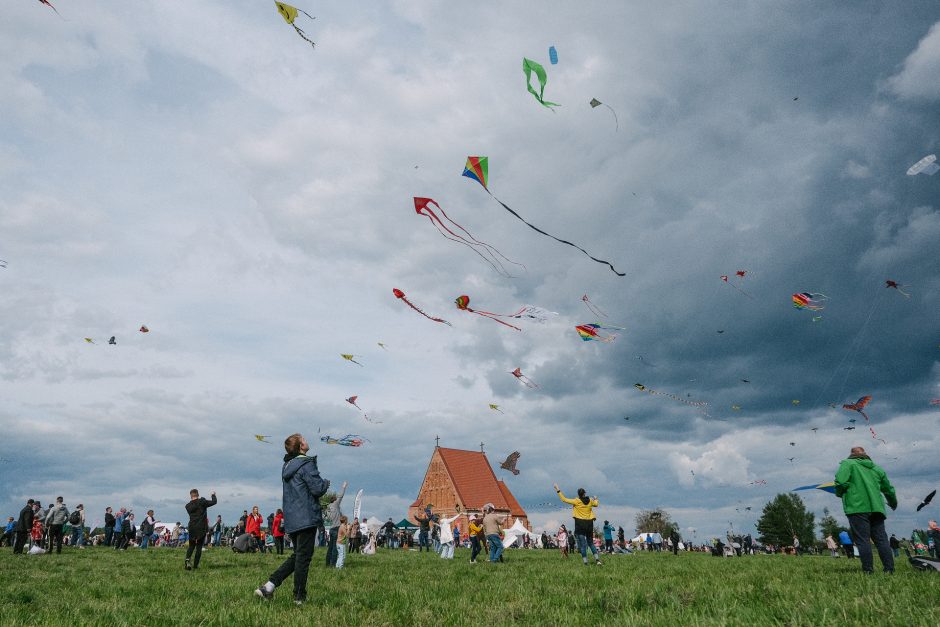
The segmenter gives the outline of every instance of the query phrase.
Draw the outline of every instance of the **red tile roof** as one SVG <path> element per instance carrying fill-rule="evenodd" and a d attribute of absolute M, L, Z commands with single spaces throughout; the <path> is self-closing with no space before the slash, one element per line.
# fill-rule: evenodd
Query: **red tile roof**
<path fill-rule="evenodd" d="M 503 480 L 498 480 L 498 486 L 503 496 L 509 506 L 510 512 L 512 516 L 517 518 L 526 517 L 526 514 L 519 503 L 514 497 Z"/>
<path fill-rule="evenodd" d="M 493 504 L 499 510 L 510 511 L 510 506 L 498 484 L 497 480 L 490 464 L 485 454 L 480 452 L 446 448 L 441 447 L 436 449 L 445 465 L 457 491 L 460 500 L 465 508 L 478 509 L 488 502 Z"/>

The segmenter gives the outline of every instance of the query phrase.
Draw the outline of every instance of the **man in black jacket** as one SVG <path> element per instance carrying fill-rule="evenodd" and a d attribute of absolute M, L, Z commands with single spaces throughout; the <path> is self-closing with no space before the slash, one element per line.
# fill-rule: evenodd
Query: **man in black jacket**
<path fill-rule="evenodd" d="M 217 504 L 216 492 L 211 492 L 211 500 L 200 497 L 197 489 L 190 490 L 191 500 L 185 506 L 190 518 L 188 527 L 189 541 L 185 562 L 185 570 L 198 569 L 202 551 L 208 531 L 208 525 L 207 508 Z"/>
<path fill-rule="evenodd" d="M 111 546 L 114 534 L 116 520 L 111 507 L 107 507 L 105 512 L 104 521 L 105 537 L 104 546 Z"/>
<path fill-rule="evenodd" d="M 33 525 L 34 511 L 34 499 L 29 499 L 26 506 L 20 512 L 18 520 L 14 528 L 15 536 L 13 554 L 19 554 L 23 552 L 23 548 L 28 538 Z"/>

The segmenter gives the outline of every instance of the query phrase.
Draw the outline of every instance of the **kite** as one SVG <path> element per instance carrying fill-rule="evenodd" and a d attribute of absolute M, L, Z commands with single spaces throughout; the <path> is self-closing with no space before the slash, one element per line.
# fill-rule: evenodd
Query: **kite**
<path fill-rule="evenodd" d="M 84 338 L 83 338 L 86 343 L 93 344 L 95 343 L 92 338 L 86 337 Z"/>
<path fill-rule="evenodd" d="M 721 280 L 735 289 L 747 297 L 752 298 L 748 293 L 743 290 L 733 283 L 729 282 L 729 275 L 721 275 L 720 278 Z"/>
<path fill-rule="evenodd" d="M 794 399 L 790 402 L 794 405 L 798 405 L 800 404 L 800 400 L 796 399 Z"/>
<path fill-rule="evenodd" d="M 362 411 L 360 407 L 358 406 L 357 402 L 358 396 L 354 395 L 350 397 L 345 399 L 347 403 L 351 404 L 352 405 L 361 411 Z"/>
<path fill-rule="evenodd" d="M 866 406 L 871 400 L 872 396 L 868 395 L 860 398 L 856 403 L 850 404 L 843 404 L 843 409 L 856 411 L 863 416 L 866 420 L 866 422 L 870 422 L 869 416 L 863 411 Z"/>
<path fill-rule="evenodd" d="M 468 305 L 470 301 L 469 296 L 465 295 L 461 295 L 455 299 L 455 303 L 458 309 L 479 315 L 488 318 L 513 329 L 520 331 L 522 330 L 517 327 L 498 319 L 500 317 L 513 317 L 512 315 L 496 314 L 489 312 L 471 309 Z"/>
<path fill-rule="evenodd" d="M 718 335 L 719 334 L 722 334 L 726 331 L 722 330 L 717 330 Z"/>
<path fill-rule="evenodd" d="M 931 176 L 937 172 L 940 168 L 935 162 L 937 158 L 935 154 L 926 156 L 910 167 L 907 171 L 907 175 L 911 176 L 915 176 L 918 174 L 924 174 Z"/>
<path fill-rule="evenodd" d="M 524 319 L 539 323 L 543 323 L 547 321 L 549 317 L 558 316 L 558 312 L 553 312 L 537 306 L 531 305 L 525 305 L 512 315 L 511 313 L 508 317 L 519 319 Z"/>
<path fill-rule="evenodd" d="M 272 443 L 265 438 L 268 438 L 272 436 L 256 434 L 254 436 L 258 442 L 270 443 L 268 444 Z"/>
<path fill-rule="evenodd" d="M 356 357 L 356 355 L 350 354 L 341 354 L 342 358 L 355 364 L 360 365 L 362 368 L 362 364 L 356 361 L 355 361 L 354 357 Z"/>
<path fill-rule="evenodd" d="M 648 367 L 650 367 L 655 368 L 656 366 L 650 362 L 647 361 L 644 356 L 640 355 L 637 355 L 636 358 L 642 364 Z"/>
<path fill-rule="evenodd" d="M 4 260 L 0 260 L 0 268 L 6 268 L 7 266 L 7 262 Z"/>
<path fill-rule="evenodd" d="M 812 322 L 818 322 L 824 319 L 823 318 L 822 316 L 813 316 L 812 318 Z"/>
<path fill-rule="evenodd" d="M 513 475 L 517 475 L 521 472 L 516 468 L 516 464 L 520 456 L 520 451 L 514 451 L 500 464 L 500 468 L 510 471 Z"/>
<path fill-rule="evenodd" d="M 940 399 L 932 399 L 930 402 L 931 405 L 940 405 Z"/>
<path fill-rule="evenodd" d="M 619 131 L 619 120 L 617 115 L 613 108 L 606 104 L 601 102 L 593 97 L 589 103 L 592 108 L 596 108 L 602 105 L 609 109 L 612 113 L 615 119 L 616 129 L 614 130 Z"/>
<path fill-rule="evenodd" d="M 387 348 L 384 343 L 380 342 L 377 342 L 377 345 L 382 348 L 382 349 L 387 351 Z"/>
<path fill-rule="evenodd" d="M 896 281 L 890 280 L 885 280 L 885 288 L 893 288 L 895 289 L 904 296 L 908 298 L 910 297 L 910 294 L 904 292 L 901 288 L 906 286 L 898 284 Z"/>
<path fill-rule="evenodd" d="M 108 342 L 110 346 L 111 345 L 116 345 L 116 336 L 111 336 Z"/>
<path fill-rule="evenodd" d="M 731 409 L 735 411 L 740 411 L 741 409 L 741 407 L 737 405 L 733 405 L 732 404 Z"/>
<path fill-rule="evenodd" d="M 768 481 L 764 480 L 756 480 L 748 483 L 750 484 L 748 485 L 761 485 L 766 486 Z"/>
<path fill-rule="evenodd" d="M 499 407 L 498 405 L 490 403 L 489 406 L 490 409 L 496 411 L 498 411 L 500 413 L 504 413 Z"/>
<path fill-rule="evenodd" d="M 143 333 L 147 333 L 149 332 L 149 328 L 145 325 L 142 325 L 139 330 L 139 332 Z"/>
<path fill-rule="evenodd" d="M 47 0 L 39 0 L 39 2 L 51 8 L 61 17 L 61 16 L 52 4 Z"/>
<path fill-rule="evenodd" d="M 818 432 L 819 427 L 814 427 L 810 429 L 814 432 L 814 435 L 817 431 Z"/>
<path fill-rule="evenodd" d="M 607 343 L 611 342 L 617 337 L 617 334 L 612 334 L 602 335 L 597 331 L 602 330 L 623 330 L 623 327 L 604 326 L 597 323 L 591 323 L 575 326 L 576 330 L 583 341 L 590 341 L 595 340 Z"/>
<path fill-rule="evenodd" d="M 792 491 L 798 491 L 816 489 L 835 494 L 835 487 L 834 482 L 828 482 L 826 483 L 814 484 L 798 487 L 791 490 Z"/>
<path fill-rule="evenodd" d="M 796 446 L 796 443 L 794 442 L 790 442 L 789 445 L 792 446 Z"/>
<path fill-rule="evenodd" d="M 843 430 L 848 430 L 846 431 L 854 430 L 857 428 L 854 426 L 847 426 L 849 427 L 844 427 Z"/>
<path fill-rule="evenodd" d="M 528 90 L 536 99 L 541 104 L 548 108 L 561 105 L 544 100 L 543 94 L 547 79 L 547 75 L 543 66 L 524 57 L 523 62 L 523 70 L 526 76 Z M 535 91 L 531 84 L 531 76 L 534 71 L 540 86 L 539 91 Z"/>
<path fill-rule="evenodd" d="M 917 507 L 916 511 L 921 511 L 925 507 L 929 505 L 936 494 L 936 490 L 931 491 Z"/>
<path fill-rule="evenodd" d="M 788 458 L 786 458 L 790 461 L 791 465 L 796 458 L 794 457 L 790 457 Z"/>
<path fill-rule="evenodd" d="M 410 302 L 402 291 L 397 288 L 393 288 L 393 293 L 395 297 L 401 300 L 414 310 L 423 316 L 433 321 L 445 324 L 452 327 L 451 323 L 443 319 L 430 316 Z"/>
<path fill-rule="evenodd" d="M 631 420 L 630 419 L 630 416 L 624 416 L 624 420 L 627 421 Z"/>
<path fill-rule="evenodd" d="M 746 379 L 740 379 L 741 382 L 746 383 L 750 383 L 750 380 Z"/>
<path fill-rule="evenodd" d="M 554 236 L 529 223 L 516 212 L 492 194 L 488 187 L 488 157 L 482 156 L 468 156 L 462 175 L 478 182 L 493 199 L 514 216 L 535 231 L 558 242 L 578 249 L 594 261 L 607 266 L 616 274 L 621 277 L 627 275 L 616 270 L 610 262 L 593 257 L 586 250 L 571 242 Z"/>
<path fill-rule="evenodd" d="M 853 418 L 848 421 L 853 424 L 856 422 L 856 421 L 857 420 Z"/>
<path fill-rule="evenodd" d="M 537 384 L 523 374 L 518 366 L 514 371 L 511 371 L 511 374 L 527 387 L 532 388 L 540 388 Z"/>
<path fill-rule="evenodd" d="M 316 18 L 302 10 L 282 2 L 274 1 L 278 11 L 282 16 L 286 22 L 292 26 L 300 37 L 309 43 L 315 48 L 315 43 L 306 36 L 303 30 L 302 30 L 294 23 L 299 13 L 302 13 L 312 20 Z"/>
<path fill-rule="evenodd" d="M 437 229 L 446 239 L 460 243 L 470 248 L 496 270 L 499 275 L 509 278 L 513 278 L 500 260 L 501 259 L 525 269 L 525 266 L 507 258 L 495 248 L 484 242 L 479 241 L 460 225 L 449 218 L 437 202 L 430 198 L 413 197 L 416 214 L 426 216 Z M 434 205 L 446 221 L 464 233 L 466 238 L 455 232 L 444 223 L 428 205 Z"/>
<path fill-rule="evenodd" d="M 603 312 L 600 308 L 590 301 L 588 295 L 584 294 L 581 299 L 592 313 L 593 314 L 602 317 L 607 317 L 607 314 Z"/>
<path fill-rule="evenodd" d="M 818 311 L 824 309 L 823 301 L 828 300 L 826 295 L 819 293 L 813 293 L 806 292 L 802 293 L 793 293 L 792 298 L 793 306 L 798 309 L 806 309 L 814 311 Z"/>
<path fill-rule="evenodd" d="M 332 445 L 336 445 L 352 447 L 361 447 L 367 440 L 358 435 L 348 434 L 339 439 L 328 435 L 320 437 L 321 442 Z"/>
<path fill-rule="evenodd" d="M 637 383 L 633 386 L 640 391 L 648 393 L 652 395 L 659 395 L 664 396 L 691 406 L 700 407 L 707 407 L 707 402 L 701 401 L 690 401 L 671 393 L 660 392 L 646 387 L 646 386 L 640 383 Z"/>
<path fill-rule="evenodd" d="M 738 270 L 735 275 L 741 278 L 745 277 L 745 276 L 747 272 L 746 270 Z"/>
<path fill-rule="evenodd" d="M 557 52 L 554 46 L 550 46 L 548 51 L 549 53 L 550 62 L 553 66 L 558 64 L 558 59 Z"/>

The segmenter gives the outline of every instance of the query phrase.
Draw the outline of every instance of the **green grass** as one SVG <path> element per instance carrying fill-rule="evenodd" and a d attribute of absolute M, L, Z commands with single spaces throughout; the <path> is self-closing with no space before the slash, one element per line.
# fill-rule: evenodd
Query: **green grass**
<path fill-rule="evenodd" d="M 274 555 L 236 555 L 226 548 L 206 551 L 199 571 L 183 570 L 184 549 L 114 550 L 93 547 L 82 551 L 65 548 L 62 555 L 14 556 L 8 548 L 0 552 L 0 622 L 4 625 L 285 625 L 314 623 L 332 625 L 484 625 L 517 623 L 547 625 L 940 625 L 940 575 L 912 571 L 905 560 L 898 562 L 896 575 L 862 576 L 858 561 L 823 557 L 760 556 L 720 559 L 701 554 L 645 554 L 605 557 L 605 566 L 582 566 L 579 556 L 564 560 L 557 551 L 508 551 L 506 564 L 468 563 L 469 550 L 458 550 L 454 561 L 441 560 L 435 554 L 380 550 L 377 556 L 352 555 L 343 571 L 323 567 L 324 550 L 317 548 L 309 580 L 307 605 L 297 608 L 292 603 L 291 578 L 278 590 L 274 600 L 266 603 L 252 594 L 281 561 Z"/>

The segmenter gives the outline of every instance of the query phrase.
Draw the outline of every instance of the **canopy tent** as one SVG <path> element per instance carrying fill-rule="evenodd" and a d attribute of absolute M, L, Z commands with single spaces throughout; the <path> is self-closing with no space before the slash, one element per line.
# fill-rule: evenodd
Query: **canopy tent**
<path fill-rule="evenodd" d="M 503 540 L 503 546 L 508 547 L 524 536 L 527 535 L 536 542 L 540 542 L 540 536 L 527 530 L 519 519 L 516 519 L 515 523 L 510 527 L 503 530 L 504 535 Z"/>
<path fill-rule="evenodd" d="M 417 529 L 419 525 L 413 523 L 406 519 L 402 519 L 400 522 L 395 525 L 396 528 L 401 529 Z"/>
<path fill-rule="evenodd" d="M 663 539 L 660 533 L 653 532 L 645 532 L 640 534 L 631 540 L 631 542 L 640 543 L 647 543 L 647 535 L 651 536 L 651 541 L 654 543 L 663 543 Z"/>
<path fill-rule="evenodd" d="M 376 533 L 382 528 L 383 522 L 376 517 L 374 515 L 365 521 L 365 525 L 368 527 L 369 533 Z"/>

